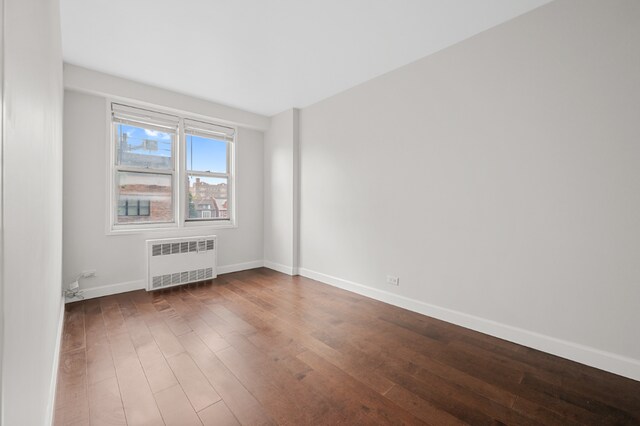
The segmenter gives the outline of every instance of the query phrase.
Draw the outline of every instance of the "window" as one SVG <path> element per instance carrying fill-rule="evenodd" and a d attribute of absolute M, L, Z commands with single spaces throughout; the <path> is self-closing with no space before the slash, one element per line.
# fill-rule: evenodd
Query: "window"
<path fill-rule="evenodd" d="M 233 141 L 233 133 L 228 128 L 192 120 L 184 119 L 186 147 L 186 173 L 188 182 L 187 221 L 195 221 L 204 219 L 213 220 L 224 220 L 229 218 L 230 168 L 230 148 Z"/>
<path fill-rule="evenodd" d="M 150 200 L 121 199 L 120 199 L 118 205 L 118 216 L 150 216 L 151 207 L 150 206 Z"/>
<path fill-rule="evenodd" d="M 111 106 L 112 124 L 112 210 L 110 216 L 110 227 L 112 231 L 210 224 L 233 225 L 233 203 L 232 192 L 233 179 L 234 129 L 211 123 L 119 104 L 114 102 Z"/>

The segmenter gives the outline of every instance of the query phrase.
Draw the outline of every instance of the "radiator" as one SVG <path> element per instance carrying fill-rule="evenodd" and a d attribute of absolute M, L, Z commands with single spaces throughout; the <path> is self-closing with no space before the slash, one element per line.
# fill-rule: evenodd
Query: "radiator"
<path fill-rule="evenodd" d="M 147 240 L 147 291 L 170 287 L 178 285 L 212 279 L 217 277 L 216 265 L 217 261 L 217 241 L 216 236 L 198 236 L 192 237 Z"/>

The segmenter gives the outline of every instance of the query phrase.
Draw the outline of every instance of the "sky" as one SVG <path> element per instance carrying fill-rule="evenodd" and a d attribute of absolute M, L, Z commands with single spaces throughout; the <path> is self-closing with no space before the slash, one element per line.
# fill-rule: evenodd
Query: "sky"
<path fill-rule="evenodd" d="M 226 142 L 213 139 L 204 138 L 196 136 L 186 135 L 186 152 L 187 170 L 199 171 L 226 172 Z M 117 132 L 120 134 L 126 133 L 130 151 L 138 154 L 142 154 L 167 157 L 171 157 L 171 135 L 159 131 L 122 124 L 118 124 Z M 146 139 L 157 142 L 150 144 L 145 142 Z"/>

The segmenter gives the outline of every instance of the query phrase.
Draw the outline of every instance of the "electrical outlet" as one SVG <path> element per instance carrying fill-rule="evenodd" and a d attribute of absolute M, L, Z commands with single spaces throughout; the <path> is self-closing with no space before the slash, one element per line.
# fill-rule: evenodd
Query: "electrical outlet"
<path fill-rule="evenodd" d="M 80 299 L 80 300 L 84 298 L 82 294 L 83 292 L 79 287 L 79 283 L 77 280 L 69 284 L 68 289 L 64 291 L 64 296 L 69 300 L 76 299 Z"/>
<path fill-rule="evenodd" d="M 83 271 L 81 274 L 81 278 L 88 278 L 95 277 L 96 275 L 96 271 L 94 270 L 86 270 L 88 271 Z"/>
<path fill-rule="evenodd" d="M 388 275 L 386 279 L 387 284 L 393 285 L 395 286 L 399 286 L 399 277 L 393 276 Z"/>

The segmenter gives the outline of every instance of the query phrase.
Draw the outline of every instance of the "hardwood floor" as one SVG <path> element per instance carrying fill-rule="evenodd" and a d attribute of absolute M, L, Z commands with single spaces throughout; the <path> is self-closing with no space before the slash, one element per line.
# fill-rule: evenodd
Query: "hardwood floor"
<path fill-rule="evenodd" d="M 151 293 L 136 291 L 67 305 L 58 383 L 55 425 L 247 425 L 472 424 L 540 424 L 577 425 L 640 424 L 640 383 L 404 310 L 301 277 L 290 277 L 264 268 L 225 275 L 210 282 Z"/>

